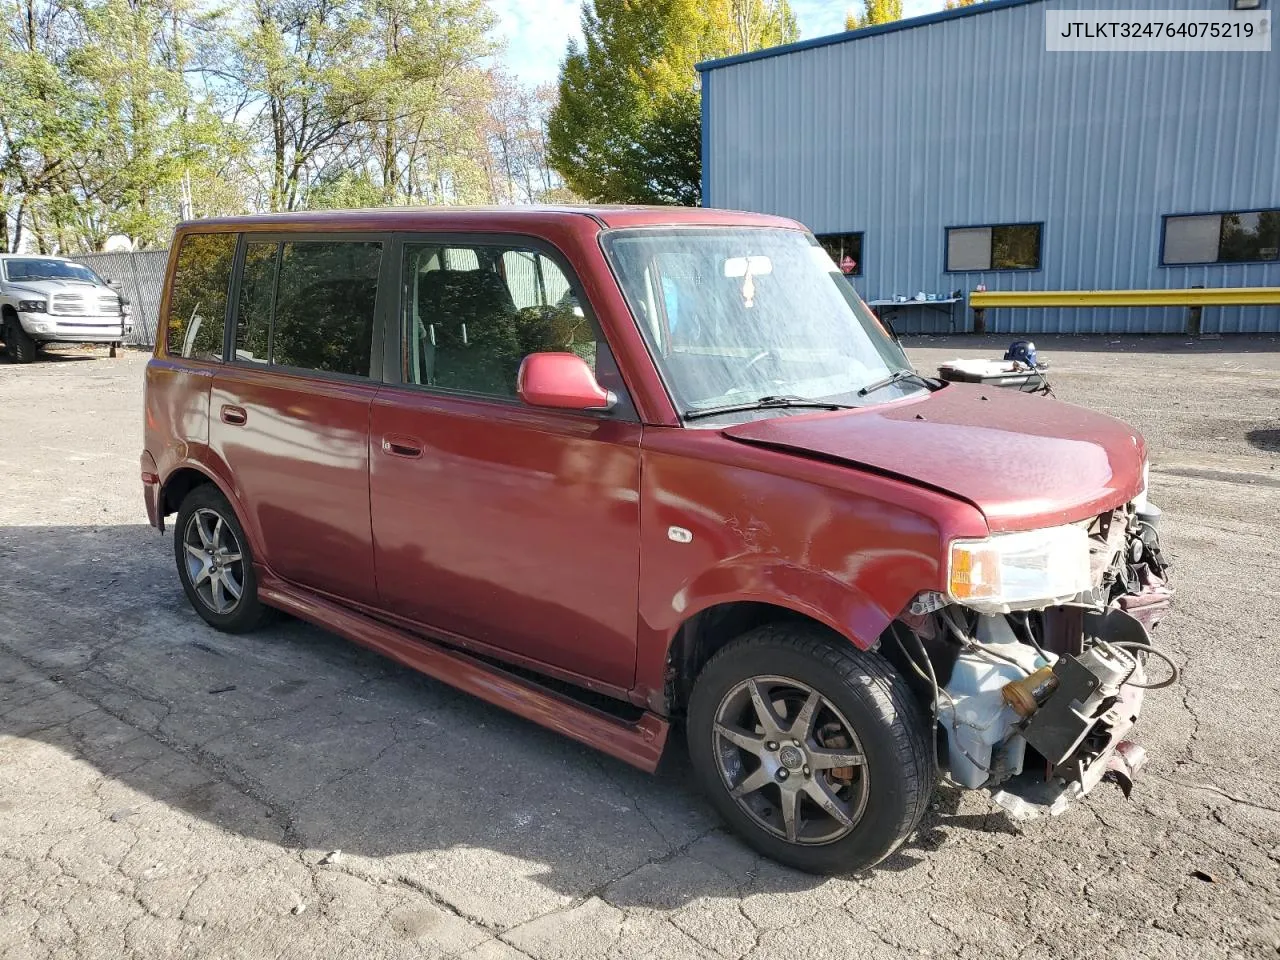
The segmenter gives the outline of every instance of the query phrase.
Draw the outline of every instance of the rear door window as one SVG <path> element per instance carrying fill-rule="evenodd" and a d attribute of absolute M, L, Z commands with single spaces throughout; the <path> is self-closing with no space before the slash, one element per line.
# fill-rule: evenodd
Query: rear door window
<path fill-rule="evenodd" d="M 235 360 L 265 364 L 269 362 L 271 322 L 274 301 L 279 243 L 251 241 L 246 244 L 243 268 L 239 290 L 234 355 Z"/>
<path fill-rule="evenodd" d="M 179 248 L 171 284 L 167 320 L 166 349 L 169 355 L 205 361 L 222 361 L 228 292 L 238 235 L 229 233 L 186 234 Z"/>
<path fill-rule="evenodd" d="M 235 359 L 242 362 L 261 363 L 350 376 L 370 377 L 377 298 L 383 248 L 381 241 L 353 240 L 327 241 L 295 240 L 275 241 L 247 240 L 236 311 Z"/>
<path fill-rule="evenodd" d="M 281 252 L 272 335 L 271 363 L 279 365 L 365 377 L 369 376 L 382 243 L 375 242 L 302 242 L 284 242 Z"/>

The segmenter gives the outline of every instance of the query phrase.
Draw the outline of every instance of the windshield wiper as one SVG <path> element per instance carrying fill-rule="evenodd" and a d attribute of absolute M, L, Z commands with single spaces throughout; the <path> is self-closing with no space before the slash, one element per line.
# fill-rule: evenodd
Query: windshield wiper
<path fill-rule="evenodd" d="M 940 382 L 932 378 L 926 377 L 917 373 L 913 370 L 899 370 L 889 376 L 865 386 L 858 390 L 857 395 L 861 397 L 889 386 L 908 380 L 915 380 L 931 390 L 936 390 L 941 386 Z"/>
<path fill-rule="evenodd" d="M 687 421 L 723 414 L 772 409 L 803 408 L 833 410 L 852 409 L 851 405 L 794 396 L 765 396 L 752 401 L 706 408 L 695 408 L 685 412 L 682 417 Z"/>

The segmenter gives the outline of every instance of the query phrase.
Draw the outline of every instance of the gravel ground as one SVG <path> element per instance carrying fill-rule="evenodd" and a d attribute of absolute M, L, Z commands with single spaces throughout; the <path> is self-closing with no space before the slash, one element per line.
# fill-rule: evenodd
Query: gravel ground
<path fill-rule="evenodd" d="M 1057 820 L 1014 825 L 981 794 L 939 789 L 923 828 L 899 854 L 869 874 L 827 881 L 796 874 L 755 856 L 726 833 L 689 785 L 687 762 L 677 750 L 656 777 L 643 774 L 289 619 L 250 637 L 223 636 L 206 627 L 187 606 L 172 568 L 171 544 L 146 526 L 138 477 L 144 356 L 68 351 L 32 367 L 0 366 L 0 958 L 52 957 L 429 957 L 892 958 L 935 954 L 980 957 L 1276 957 L 1280 952 L 1280 764 L 1273 749 L 1280 706 L 1280 664 L 1270 605 L 1280 599 L 1280 342 L 1265 338 L 1227 340 L 1046 338 L 1037 345 L 1051 359 L 1058 396 L 1130 419 L 1151 439 L 1153 499 L 1166 510 L 1166 546 L 1175 561 L 1179 600 L 1162 638 L 1185 669 L 1180 686 L 1152 695 L 1139 735 L 1153 757 L 1130 802 L 1107 786 Z M 908 348 L 922 370 L 952 356 L 998 356 L 1004 340 L 916 338 Z"/>

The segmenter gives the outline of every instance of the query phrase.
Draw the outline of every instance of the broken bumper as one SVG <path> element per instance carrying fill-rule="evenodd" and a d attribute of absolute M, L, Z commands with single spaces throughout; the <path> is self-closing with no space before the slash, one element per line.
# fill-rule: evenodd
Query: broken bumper
<path fill-rule="evenodd" d="M 1140 658 L 1102 642 L 1090 650 L 1121 654 L 1118 660 L 1128 675 L 1113 691 L 1108 691 L 1106 669 L 1092 670 L 1089 656 L 1060 658 L 1053 672 L 1069 678 L 1021 727 L 1016 736 L 1025 741 L 1040 762 L 1038 769 L 1026 768 L 992 791 L 993 799 L 1017 820 L 1062 813 L 1072 801 L 1089 793 L 1106 778 L 1116 782 L 1128 798 L 1135 778 L 1147 761 L 1145 749 L 1128 739 L 1140 716 L 1146 688 L 1146 676 Z"/>

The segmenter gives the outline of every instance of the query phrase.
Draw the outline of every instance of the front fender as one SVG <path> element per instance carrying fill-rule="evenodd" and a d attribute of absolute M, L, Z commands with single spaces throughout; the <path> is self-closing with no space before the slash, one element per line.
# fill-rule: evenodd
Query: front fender
<path fill-rule="evenodd" d="M 894 615 L 857 588 L 820 571 L 810 570 L 766 556 L 745 556 L 728 560 L 704 572 L 676 594 L 672 604 L 673 621 L 665 624 L 671 640 L 680 625 L 696 614 L 719 604 L 734 602 L 760 602 L 790 610 L 820 622 L 862 649 L 871 647 Z M 898 609 L 911 599 L 907 595 Z M 891 605 L 897 598 L 886 598 Z"/>
<path fill-rule="evenodd" d="M 975 508 L 910 484 L 852 471 L 846 467 L 789 457 L 689 431 L 647 432 L 642 475 L 642 520 L 636 684 L 632 699 L 650 704 L 664 692 L 669 651 L 682 626 L 699 611 L 731 601 L 765 603 L 809 617 L 864 649 L 873 645 L 888 624 L 920 590 L 939 589 L 945 576 L 943 561 L 947 539 L 986 528 Z M 684 448 L 697 446 L 734 459 L 732 463 L 691 456 Z"/>

